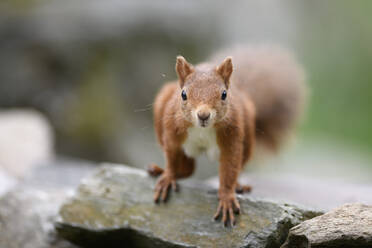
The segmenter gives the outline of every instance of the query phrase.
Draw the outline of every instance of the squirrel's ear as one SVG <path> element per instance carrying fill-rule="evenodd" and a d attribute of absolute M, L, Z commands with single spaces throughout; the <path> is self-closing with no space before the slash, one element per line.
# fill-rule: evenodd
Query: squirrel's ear
<path fill-rule="evenodd" d="M 217 72 L 223 79 L 225 83 L 227 88 L 228 88 L 229 84 L 230 77 L 233 71 L 232 59 L 231 57 L 227 57 L 223 62 L 222 64 L 217 67 Z"/>
<path fill-rule="evenodd" d="M 181 88 L 183 87 L 186 77 L 194 71 L 193 66 L 187 62 L 185 58 L 182 56 L 177 56 L 176 66 L 175 67 L 177 74 L 179 78 Z"/>

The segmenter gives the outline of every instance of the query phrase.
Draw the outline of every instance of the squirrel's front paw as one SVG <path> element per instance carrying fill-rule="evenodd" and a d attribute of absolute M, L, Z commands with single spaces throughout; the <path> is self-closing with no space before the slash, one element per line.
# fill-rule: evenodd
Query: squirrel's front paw
<path fill-rule="evenodd" d="M 229 219 L 230 221 L 230 225 L 233 226 L 235 225 L 235 220 L 234 213 L 236 214 L 240 214 L 240 205 L 234 193 L 229 193 L 231 194 L 227 194 L 221 195 L 219 196 L 220 200 L 219 201 L 219 205 L 216 214 L 214 215 L 214 219 L 217 220 L 221 215 L 222 213 L 222 223 L 223 221 L 225 227 L 227 226 L 228 222 Z"/>
<path fill-rule="evenodd" d="M 169 190 L 171 187 L 174 191 L 178 191 L 178 187 L 175 178 L 171 176 L 166 173 L 164 173 L 158 180 L 155 187 L 154 201 L 157 203 L 160 200 L 164 202 L 166 201 L 168 196 Z"/>

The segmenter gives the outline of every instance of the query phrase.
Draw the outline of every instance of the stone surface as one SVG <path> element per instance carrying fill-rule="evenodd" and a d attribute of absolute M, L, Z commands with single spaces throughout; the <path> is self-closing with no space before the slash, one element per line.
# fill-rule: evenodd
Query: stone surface
<path fill-rule="evenodd" d="M 327 211 L 347 203 L 354 202 L 360 202 L 366 204 L 372 204 L 372 184 L 365 184 L 348 182 L 344 182 L 330 178 L 324 179 L 320 179 L 316 177 L 307 177 L 303 175 L 296 175 L 279 172 L 275 174 L 271 173 L 248 173 L 241 176 L 239 181 L 242 183 L 251 185 L 253 189 L 250 196 L 283 201 L 296 204 L 299 204 Z M 218 177 L 213 177 L 206 182 L 213 188 L 218 188 Z"/>
<path fill-rule="evenodd" d="M 112 165 L 107 164 L 99 169 L 91 176 L 83 180 L 75 195 L 68 200 L 60 209 L 59 217 L 56 223 L 56 228 L 60 236 L 77 244 L 86 247 L 123 247 L 123 245 L 139 247 L 253 247 L 278 247 L 284 242 L 290 228 L 309 218 L 320 214 L 315 211 L 307 210 L 291 205 L 259 200 L 247 196 L 239 197 L 243 213 L 237 219 L 237 225 L 233 228 L 224 228 L 220 222 L 214 222 L 212 218 L 218 203 L 216 192 L 205 186 L 190 182 L 181 182 L 181 192 L 173 194 L 167 204 L 157 205 L 153 203 L 153 189 L 155 180 L 148 177 L 145 171 L 124 166 Z"/>
<path fill-rule="evenodd" d="M 338 248 L 347 247 L 372 247 L 372 206 L 358 203 L 346 204 L 325 214 L 304 222 L 291 229 L 286 242 L 281 248 L 296 248 L 307 247 L 311 248 L 330 247 Z"/>
<path fill-rule="evenodd" d="M 56 237 L 53 226 L 54 219 L 60 205 L 69 192 L 62 190 L 49 190 L 27 189 L 27 187 L 18 187 L 0 199 L 0 247 L 13 248 L 73 248 L 75 246 L 68 242 L 60 239 Z"/>
<path fill-rule="evenodd" d="M 0 195 L 4 196 L 0 200 L 0 248 L 71 248 L 75 246 L 68 242 L 60 239 L 55 236 L 53 224 L 57 213 L 61 204 L 79 183 L 81 178 L 95 168 L 95 163 L 78 160 L 59 159 L 59 160 L 41 164 L 33 168 L 31 172 L 21 180 L 9 182 L 9 176 L 2 177 L 0 170 Z"/>

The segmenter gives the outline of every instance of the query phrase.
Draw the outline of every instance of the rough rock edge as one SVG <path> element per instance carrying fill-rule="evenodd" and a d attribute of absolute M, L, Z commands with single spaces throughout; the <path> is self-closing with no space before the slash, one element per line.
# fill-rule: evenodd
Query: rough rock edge
<path fill-rule="evenodd" d="M 307 237 L 306 230 L 307 230 L 306 225 L 312 225 L 308 224 L 318 220 L 314 218 L 313 220 L 309 219 L 298 225 L 297 225 L 290 229 L 288 236 L 281 248 L 288 248 L 292 247 L 301 248 L 308 248 L 312 247 L 317 248 L 323 248 L 327 247 L 331 248 L 344 247 L 350 247 L 367 248 L 372 247 L 372 237 L 368 237 L 364 239 L 360 236 L 356 237 L 352 237 L 352 233 L 350 237 L 342 235 L 337 238 L 344 238 L 342 239 L 324 239 L 324 242 L 318 242 L 322 240 L 315 240 L 312 243 L 311 237 Z M 329 215 L 335 220 L 334 216 L 336 211 L 347 211 L 349 207 L 352 207 L 358 205 L 362 206 L 365 204 L 357 203 L 350 203 L 334 209 L 316 218 L 325 218 L 327 219 Z M 333 230 L 333 233 L 338 232 L 343 233 L 339 230 Z M 309 233 L 311 234 L 311 229 Z M 313 232 L 317 230 L 312 230 Z"/>
<path fill-rule="evenodd" d="M 284 204 L 279 204 L 279 206 L 283 209 L 284 213 L 279 219 L 283 220 L 276 223 L 265 229 L 266 232 L 262 233 L 255 233 L 257 239 L 258 237 L 260 242 L 254 243 L 249 243 L 248 246 L 253 248 L 258 247 L 264 247 L 271 248 L 280 247 L 286 240 L 289 233 L 289 230 L 304 221 L 315 217 L 323 214 L 323 212 L 317 210 L 300 207 L 293 204 Z M 273 201 L 265 201 L 266 202 L 270 202 L 274 204 L 278 204 L 277 202 Z M 246 236 L 248 236 L 254 233 L 250 233 Z M 264 244 L 269 244 L 265 247 Z M 264 200 L 256 200 L 258 201 L 262 201 Z"/>

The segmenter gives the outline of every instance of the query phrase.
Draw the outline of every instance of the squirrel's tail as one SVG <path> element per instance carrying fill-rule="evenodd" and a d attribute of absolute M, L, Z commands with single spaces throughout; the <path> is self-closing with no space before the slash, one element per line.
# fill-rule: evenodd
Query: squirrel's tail
<path fill-rule="evenodd" d="M 278 150 L 282 142 L 294 129 L 298 123 L 303 112 L 307 94 L 303 69 L 289 52 L 275 46 L 262 45 L 258 46 L 245 46 L 226 51 L 218 55 L 215 59 L 221 60 L 225 55 L 232 56 L 234 71 L 232 75 L 232 83 L 242 91 L 246 92 L 256 107 L 256 133 L 257 141 L 274 151 Z"/>

